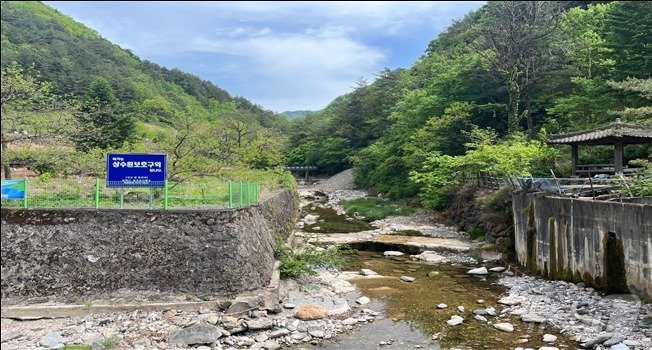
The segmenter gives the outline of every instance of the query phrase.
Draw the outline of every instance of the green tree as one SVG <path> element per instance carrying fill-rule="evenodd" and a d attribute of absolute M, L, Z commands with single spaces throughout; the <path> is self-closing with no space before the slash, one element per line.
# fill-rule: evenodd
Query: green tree
<path fill-rule="evenodd" d="M 555 57 L 550 49 L 549 42 L 550 37 L 556 29 L 563 8 L 562 3 L 550 1 L 497 1 L 487 4 L 482 30 L 484 45 L 479 48 L 479 52 L 483 55 L 490 65 L 498 82 L 505 84 L 508 92 L 507 115 L 507 121 L 508 129 L 513 132 L 520 130 L 520 122 L 524 114 L 526 120 L 528 133 L 532 136 L 535 134 L 532 102 L 538 90 L 544 83 L 547 75 L 552 67 Z"/>
<path fill-rule="evenodd" d="M 71 102 L 52 94 L 52 84 L 39 80 L 39 75 L 30 69 L 26 69 L 13 62 L 7 66 L 2 68 L 1 75 L 1 102 L 0 106 L 1 144 L 3 170 L 5 178 L 11 178 L 11 168 L 9 152 L 10 145 L 15 143 L 65 137 L 71 130 L 71 125 L 67 111 L 71 110 L 75 107 Z"/>
<path fill-rule="evenodd" d="M 77 118 L 79 125 L 79 131 L 74 138 L 76 146 L 79 150 L 86 151 L 95 148 L 105 149 L 110 148 L 119 148 L 129 139 L 133 136 L 135 126 L 133 117 L 127 113 L 117 98 L 109 82 L 104 77 L 98 77 L 93 82 L 89 88 L 80 108 Z"/>
<path fill-rule="evenodd" d="M 652 71 L 652 1 L 619 1 L 614 4 L 612 9 L 606 13 L 604 24 L 605 45 L 611 52 L 609 56 L 614 60 L 616 69 L 612 76 L 612 80 L 623 80 L 628 77 L 641 78 L 649 78 Z"/>

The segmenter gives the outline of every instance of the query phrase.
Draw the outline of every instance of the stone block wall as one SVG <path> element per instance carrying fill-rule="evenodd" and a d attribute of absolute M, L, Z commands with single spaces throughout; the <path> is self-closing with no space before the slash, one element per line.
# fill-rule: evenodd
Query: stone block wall
<path fill-rule="evenodd" d="M 118 289 L 222 294 L 226 295 L 261 288 L 269 283 L 274 264 L 273 249 L 275 233 L 287 238 L 298 212 L 298 196 L 293 192 L 285 190 L 258 205 L 232 210 L 131 210 L 1 209 L 1 225 L 2 297 L 25 295 L 34 290 L 40 295 L 66 297 L 112 292 Z"/>

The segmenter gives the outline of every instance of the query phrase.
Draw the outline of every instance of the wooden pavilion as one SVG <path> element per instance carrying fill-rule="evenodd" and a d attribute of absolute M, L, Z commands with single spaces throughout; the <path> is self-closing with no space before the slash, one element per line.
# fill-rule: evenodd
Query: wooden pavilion
<path fill-rule="evenodd" d="M 643 126 L 626 124 L 621 123 L 620 119 L 616 119 L 616 122 L 603 127 L 585 131 L 554 135 L 549 136 L 548 144 L 565 144 L 571 146 L 571 151 L 573 174 L 587 176 L 591 174 L 605 173 L 623 175 L 625 169 L 623 164 L 624 154 L 624 145 L 631 144 L 652 144 L 652 128 Z M 580 144 L 589 146 L 598 145 L 614 145 L 614 164 L 588 164 L 582 165 L 578 164 L 578 152 Z"/>

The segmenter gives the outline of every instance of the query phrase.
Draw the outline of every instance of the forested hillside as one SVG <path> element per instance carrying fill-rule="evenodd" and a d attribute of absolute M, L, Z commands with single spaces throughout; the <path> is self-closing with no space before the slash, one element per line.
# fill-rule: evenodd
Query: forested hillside
<path fill-rule="evenodd" d="M 311 113 L 313 111 L 307 110 L 297 110 L 295 111 L 285 111 L 281 113 L 280 114 L 287 117 L 289 119 L 295 119 L 302 118 Z"/>
<path fill-rule="evenodd" d="M 372 84 L 361 79 L 354 91 L 338 98 L 324 109 L 294 122 L 290 134 L 291 152 L 289 163 L 318 166 L 322 171 L 335 172 L 353 166 L 358 184 L 376 190 L 393 198 L 410 197 L 420 193 L 423 204 L 435 206 L 445 205 L 445 188 L 458 182 L 462 174 L 485 172 L 501 176 L 510 175 L 550 174 L 550 168 L 562 175 L 569 173 L 570 159 L 566 149 L 550 149 L 543 141 L 547 134 L 580 130 L 608 124 L 618 118 L 627 123 L 651 125 L 652 71 L 652 2 L 541 2 L 517 1 L 513 2 L 491 2 L 454 23 L 428 45 L 424 54 L 408 70 L 380 71 Z M 613 148 L 581 149 L 581 161 L 612 162 Z M 651 147 L 631 146 L 626 151 L 627 160 L 639 158 L 638 165 L 649 164 Z"/>
<path fill-rule="evenodd" d="M 95 174 L 103 171 L 103 154 L 110 150 L 166 152 L 170 157 L 171 176 L 182 177 L 191 174 L 215 174 L 226 167 L 244 167 L 265 168 L 283 163 L 285 118 L 262 108 L 241 97 L 235 97 L 212 83 L 176 69 L 169 69 L 139 58 L 105 39 L 92 30 L 40 2 L 21 2 L 3 1 L 1 7 L 2 35 L 2 161 L 5 174 L 13 166 L 27 165 L 40 174 Z"/>

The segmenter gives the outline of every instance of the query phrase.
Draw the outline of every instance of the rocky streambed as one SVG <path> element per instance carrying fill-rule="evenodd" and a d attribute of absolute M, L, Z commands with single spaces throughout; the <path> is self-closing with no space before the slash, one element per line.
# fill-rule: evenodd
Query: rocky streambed
<path fill-rule="evenodd" d="M 525 276 L 500 260 L 501 255 L 484 250 L 482 246 L 467 239 L 464 233 L 428 221 L 426 216 L 396 217 L 372 223 L 346 216 L 337 205 L 340 200 L 365 195 L 358 191 L 339 190 L 333 193 L 323 192 L 324 198 L 313 191 L 305 193 L 303 218 L 290 242 L 296 245 L 307 244 L 324 245 L 346 243 L 357 248 L 348 271 L 318 270 L 317 275 L 279 281 L 278 300 L 260 300 L 256 295 L 193 310 L 168 307 L 121 312 L 90 313 L 84 316 L 23 321 L 2 317 L 2 349 L 155 349 L 418 349 L 535 349 L 544 350 L 584 348 L 591 349 L 651 349 L 650 306 L 628 296 L 604 296 L 585 286 Z M 346 233 L 305 230 L 309 226 L 345 225 L 355 220 L 364 227 L 362 231 L 350 230 Z M 318 215 L 317 208 L 328 215 Z"/>
<path fill-rule="evenodd" d="M 381 313 L 374 321 L 318 348 L 332 349 L 389 347 L 403 349 L 419 348 L 452 349 L 539 349 L 544 350 L 584 348 L 593 349 L 652 349 L 651 307 L 632 296 L 606 296 L 582 285 L 536 278 L 511 269 L 510 265 L 501 260 L 501 255 L 483 250 L 482 245 L 469 241 L 462 232 L 417 217 L 394 217 L 371 223 L 372 227 L 356 232 L 343 233 L 326 230 L 300 230 L 297 234 L 313 244 L 347 244 L 361 250 L 355 258 L 355 269 L 339 275 L 355 285 L 359 294 L 366 296 Z M 308 193 L 306 197 L 318 199 L 304 206 L 304 214 L 313 216 L 303 226 L 334 227 L 333 221 L 350 222 L 357 218 L 347 218 L 331 198 L 349 199 L 361 196 L 359 192 L 338 191 L 334 193 L 325 190 L 328 201 Z M 317 211 L 329 213 L 319 218 Z M 383 252 L 387 248 L 401 252 Z"/>

